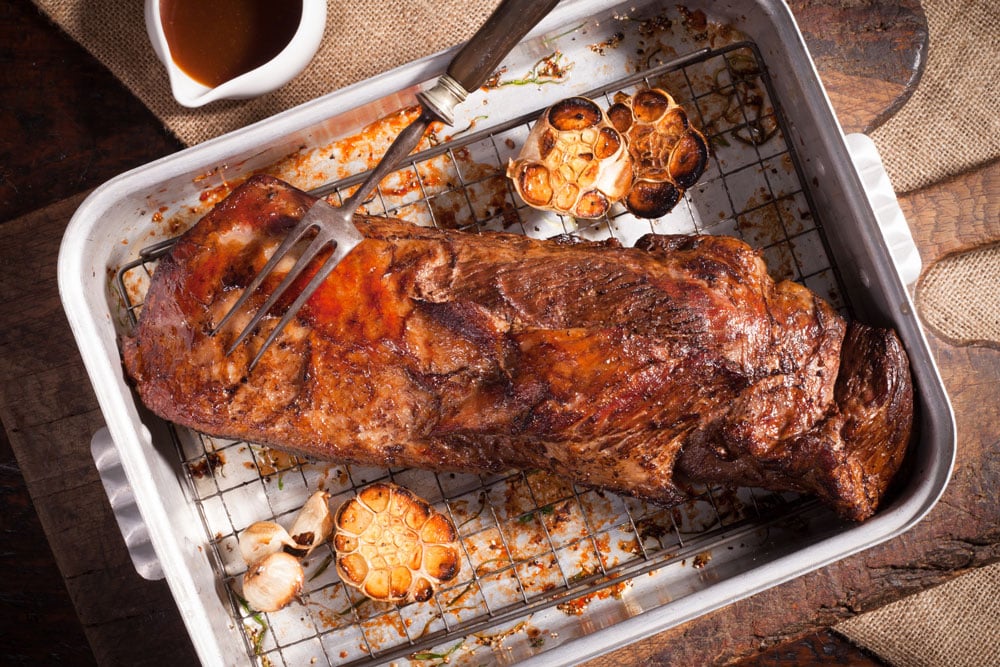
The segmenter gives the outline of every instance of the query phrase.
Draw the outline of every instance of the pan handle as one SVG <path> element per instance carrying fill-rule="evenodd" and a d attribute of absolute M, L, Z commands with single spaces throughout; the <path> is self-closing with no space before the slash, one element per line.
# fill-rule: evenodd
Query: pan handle
<path fill-rule="evenodd" d="M 857 170 L 887 246 L 904 285 L 910 285 L 919 278 L 922 268 L 922 261 L 905 217 L 888 176 L 877 148 L 871 138 L 863 134 L 856 133 L 845 135 L 846 143 L 853 162 Z"/>
<path fill-rule="evenodd" d="M 425 110 L 434 118 L 453 125 L 453 108 L 471 93 L 483 85 L 501 62 L 526 34 L 546 16 L 559 0 L 503 0 L 485 22 L 452 59 L 446 71 L 433 88 L 417 95 Z"/>
<path fill-rule="evenodd" d="M 135 495 L 122 467 L 117 448 L 106 427 L 102 427 L 93 436 L 91 442 L 91 453 L 93 458 L 116 520 L 135 568 L 139 575 L 148 580 L 159 580 L 165 577 L 158 557 L 152 546 L 148 529 L 136 503 Z"/>

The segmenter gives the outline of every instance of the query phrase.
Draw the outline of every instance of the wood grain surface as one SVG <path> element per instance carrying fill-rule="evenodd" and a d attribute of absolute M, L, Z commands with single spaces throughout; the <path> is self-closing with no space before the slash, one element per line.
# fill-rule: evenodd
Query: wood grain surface
<path fill-rule="evenodd" d="M 927 35 L 926 19 L 918 1 L 885 2 L 880 0 L 793 0 L 788 3 L 799 25 L 841 124 L 847 132 L 869 132 L 879 126 L 909 98 L 918 81 L 926 59 Z"/>
<path fill-rule="evenodd" d="M 165 582 L 147 582 L 138 576 L 129 557 L 89 451 L 89 438 L 104 422 L 58 298 L 55 270 L 60 239 L 66 223 L 83 197 L 74 197 L 0 226 L 0 291 L 0 312 L 4 312 L 4 325 L 0 330 L 0 415 L 40 522 L 48 536 L 65 588 L 78 616 L 98 664 L 137 665 L 162 665 L 165 656 L 175 657 L 180 665 L 197 664 L 195 654 Z M 57 659 L 51 637 L 68 637 L 50 614 L 63 614 L 55 597 L 31 608 L 12 610 L 37 622 L 17 625 L 23 630 L 16 636 L 3 634 L 7 660 L 32 662 L 26 648 L 31 645 L 43 664 Z M 19 546 L 30 560 L 41 544 L 5 543 L 5 551 Z M 16 591 L 22 584 L 4 576 L 5 585 Z M 5 568 L 19 566 L 19 561 L 11 557 Z"/>
<path fill-rule="evenodd" d="M 0 441 L 4 548 L 0 554 L 0 610 L 16 633 L 0 632 L 0 662 L 7 664 L 195 664 L 194 652 L 165 583 L 143 581 L 133 569 L 89 455 L 89 437 L 103 422 L 58 299 L 54 270 L 61 233 L 84 192 L 119 173 L 182 147 L 109 73 L 42 16 L 28 0 L 12 0 L 0 7 L 0 65 L 10 74 L 0 82 L 0 222 L 0 313 L 0 414 L 8 441 Z M 940 505 L 914 530 L 884 545 L 614 653 L 594 664 L 724 664 L 742 660 L 744 665 L 833 664 L 880 664 L 828 630 L 829 624 L 1000 558 L 997 498 L 992 491 L 998 480 L 995 440 L 1000 428 L 995 390 L 1000 373 L 999 352 L 977 348 L 955 348 L 930 337 L 959 420 L 960 454 L 954 478 Z M 926 48 L 926 25 L 917 2 L 828 1 L 791 3 L 846 131 L 868 130 L 884 119 L 912 91 Z M 1000 236 L 997 194 L 1000 177 L 995 165 L 911 195 L 901 201 L 926 265 L 948 251 Z"/>

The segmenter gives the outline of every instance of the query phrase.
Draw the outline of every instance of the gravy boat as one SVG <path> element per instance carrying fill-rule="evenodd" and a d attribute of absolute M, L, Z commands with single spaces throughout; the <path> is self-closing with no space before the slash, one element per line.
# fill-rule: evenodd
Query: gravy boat
<path fill-rule="evenodd" d="M 256 68 L 213 87 L 206 86 L 190 76 L 176 64 L 172 56 L 161 18 L 161 0 L 145 0 L 145 22 L 150 41 L 156 54 L 167 70 L 173 96 L 182 106 L 194 108 L 222 99 L 246 99 L 262 95 L 277 89 L 298 75 L 308 64 L 318 50 L 324 32 L 327 8 L 326 0 L 302 0 L 302 15 L 296 30 L 287 45 L 272 59 Z"/>

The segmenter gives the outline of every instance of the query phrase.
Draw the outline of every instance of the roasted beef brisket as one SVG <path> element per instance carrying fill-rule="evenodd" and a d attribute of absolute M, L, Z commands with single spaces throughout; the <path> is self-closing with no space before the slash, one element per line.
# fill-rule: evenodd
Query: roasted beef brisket
<path fill-rule="evenodd" d="M 254 177 L 235 190 L 180 239 L 155 270 L 134 335 L 124 341 L 124 362 L 145 405 L 165 419 L 217 436 L 240 438 L 328 460 L 470 472 L 541 468 L 587 484 L 665 503 L 683 501 L 691 481 L 815 493 L 844 517 L 860 520 L 872 514 L 904 455 L 913 419 L 911 379 L 906 355 L 894 332 L 846 322 L 829 305 L 800 284 L 772 281 L 760 256 L 738 239 L 712 236 L 646 236 L 630 249 L 611 242 L 541 241 L 504 233 L 474 234 L 418 227 L 399 220 L 358 217 L 365 240 L 346 257 L 250 374 L 246 368 L 276 317 L 228 357 L 223 352 L 281 275 L 264 285 L 243 316 L 212 338 L 209 332 L 312 200 L 310 196 L 270 177 Z"/>

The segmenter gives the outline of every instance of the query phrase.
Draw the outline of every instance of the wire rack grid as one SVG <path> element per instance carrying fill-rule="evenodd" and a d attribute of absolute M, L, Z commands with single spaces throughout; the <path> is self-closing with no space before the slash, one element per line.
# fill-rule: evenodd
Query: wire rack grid
<path fill-rule="evenodd" d="M 594 489 L 577 487 L 538 470 L 490 476 L 348 466 L 298 458 L 245 442 L 224 441 L 176 427 L 172 431 L 192 496 L 204 519 L 206 540 L 250 659 L 269 664 L 374 664 L 402 658 L 433 661 L 460 657 L 452 652 L 497 651 L 497 637 L 514 643 L 510 629 L 524 630 L 524 620 L 543 610 L 557 609 L 584 626 L 596 594 L 621 606 L 623 588 L 640 575 L 697 559 L 721 542 L 812 506 L 810 499 L 749 489 L 692 488 L 692 501 L 670 509 Z M 457 134 L 418 153 L 377 190 L 366 211 L 452 229 L 512 231 L 536 237 L 614 238 L 626 245 L 647 232 L 732 234 L 760 249 L 776 277 L 799 280 L 845 311 L 837 278 L 793 150 L 760 53 L 752 42 L 744 42 L 717 49 L 703 49 L 591 92 L 587 96 L 610 104 L 615 93 L 646 87 L 667 88 L 688 110 L 711 143 L 711 163 L 704 177 L 669 215 L 657 220 L 636 221 L 618 204 L 600 221 L 581 221 L 533 210 L 519 202 L 504 174 L 507 160 L 515 155 L 541 111 L 535 111 L 496 127 Z M 285 525 L 313 490 L 327 490 L 334 508 L 368 484 L 385 479 L 407 487 L 449 516 L 459 531 L 464 561 L 457 579 L 426 602 L 399 607 L 367 601 L 337 579 L 330 545 L 318 547 L 306 560 L 306 590 L 301 600 L 278 612 L 256 615 L 240 599 L 238 582 L 246 568 L 239 557 L 238 535 L 254 521 L 273 520 Z M 127 286 L 135 271 L 151 277 L 159 257 L 169 249 L 169 241 L 147 248 L 118 272 L 117 283 L 128 317 L 134 325 L 142 303 Z M 365 173 L 316 189 L 315 194 L 344 200 Z M 523 656 L 545 649 L 537 634 L 520 635 Z"/>

